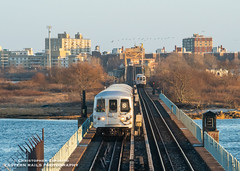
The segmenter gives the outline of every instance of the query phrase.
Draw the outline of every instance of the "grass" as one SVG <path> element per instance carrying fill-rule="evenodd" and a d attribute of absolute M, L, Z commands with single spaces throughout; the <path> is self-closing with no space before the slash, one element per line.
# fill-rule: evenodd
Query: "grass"
<path fill-rule="evenodd" d="M 68 91 L 67 87 L 63 85 L 59 84 L 44 84 L 44 85 L 32 82 L 33 81 L 25 81 L 17 83 L 16 84 L 2 80 L 0 80 L 0 118 L 16 118 L 39 119 L 76 119 L 80 117 L 81 107 L 80 103 L 81 99 L 79 93 L 75 92 Z M 86 96 L 88 101 L 91 101 L 88 104 L 88 112 L 91 113 L 92 111 L 92 102 L 95 95 L 100 91 L 98 90 L 95 91 L 87 92 Z"/>

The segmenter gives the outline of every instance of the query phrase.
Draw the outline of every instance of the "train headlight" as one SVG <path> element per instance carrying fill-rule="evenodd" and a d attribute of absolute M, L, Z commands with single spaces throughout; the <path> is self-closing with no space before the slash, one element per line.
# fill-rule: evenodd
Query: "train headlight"
<path fill-rule="evenodd" d="M 126 120 L 125 117 L 121 117 L 120 120 L 123 122 Z"/>
<path fill-rule="evenodd" d="M 101 120 L 104 121 L 105 119 L 105 117 L 101 117 Z"/>

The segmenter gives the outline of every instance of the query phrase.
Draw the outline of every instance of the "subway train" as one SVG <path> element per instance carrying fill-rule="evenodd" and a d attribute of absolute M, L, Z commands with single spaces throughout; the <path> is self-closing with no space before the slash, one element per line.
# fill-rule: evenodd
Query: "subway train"
<path fill-rule="evenodd" d="M 146 76 L 145 76 L 142 74 L 138 74 L 137 73 L 135 82 L 137 87 L 144 87 L 146 84 Z"/>
<path fill-rule="evenodd" d="M 93 123 L 93 127 L 97 128 L 97 132 L 98 134 L 114 136 L 117 135 L 122 135 L 126 133 L 129 133 L 131 128 L 132 128 L 133 122 L 133 113 L 134 115 L 133 106 L 133 91 L 132 87 L 126 84 L 113 84 L 95 96 L 94 100 Z"/>
<path fill-rule="evenodd" d="M 132 64 L 134 63 L 130 61 L 128 64 L 128 66 L 135 66 Z"/>

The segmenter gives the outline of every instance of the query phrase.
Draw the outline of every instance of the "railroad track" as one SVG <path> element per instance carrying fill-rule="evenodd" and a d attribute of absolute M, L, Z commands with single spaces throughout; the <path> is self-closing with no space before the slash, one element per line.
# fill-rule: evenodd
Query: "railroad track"
<path fill-rule="evenodd" d="M 184 170 L 194 170 L 186 155 L 179 144 L 177 140 L 165 121 L 154 102 L 152 100 L 147 94 L 144 89 L 140 88 L 139 93 L 144 119 L 145 124 L 149 141 L 152 159 L 152 162 L 154 170 L 162 170 L 167 171 L 171 170 L 175 171 L 179 170 L 183 171 Z"/>
<path fill-rule="evenodd" d="M 126 137 L 104 137 L 98 149 L 95 157 L 89 170 L 92 171 L 102 170 L 109 171 L 120 171 L 121 167 L 122 158 L 124 145 L 126 142 Z"/>

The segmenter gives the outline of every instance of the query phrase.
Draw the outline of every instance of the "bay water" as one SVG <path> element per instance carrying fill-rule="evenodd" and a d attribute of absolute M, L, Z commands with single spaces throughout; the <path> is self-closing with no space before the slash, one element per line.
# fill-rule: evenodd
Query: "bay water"
<path fill-rule="evenodd" d="M 217 119 L 216 123 L 217 127 L 217 130 L 219 130 L 219 144 L 221 145 L 229 152 L 240 161 L 240 119 Z M 202 120 L 194 120 L 198 125 L 202 128 Z"/>
<path fill-rule="evenodd" d="M 24 145 L 26 146 L 25 142 L 28 142 L 28 138 L 29 138 L 33 135 L 39 135 L 39 137 L 42 137 L 42 128 L 44 128 L 44 154 L 45 160 L 49 160 L 68 140 L 77 130 L 77 120 L 50 120 L 28 119 L 0 119 L 0 170 L 3 170 L 3 164 L 7 164 L 7 160 L 12 156 L 18 151 L 20 151 L 19 145 Z"/>
<path fill-rule="evenodd" d="M 77 129 L 77 120 L 48 120 L 26 119 L 0 119 L 0 170 L 3 170 L 3 164 L 18 150 L 20 150 L 18 146 L 24 144 L 32 135 L 37 134 L 41 137 L 41 132 L 44 127 L 45 134 L 44 136 L 45 140 L 45 144 L 44 150 L 45 160 L 49 160 L 68 140 L 75 132 Z M 219 131 L 219 143 L 228 151 L 235 157 L 240 161 L 240 119 L 225 119 L 223 120 L 217 120 L 217 128 Z M 202 125 L 202 120 L 194 120 L 201 128 Z"/>

